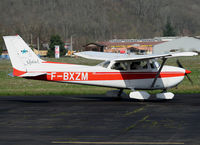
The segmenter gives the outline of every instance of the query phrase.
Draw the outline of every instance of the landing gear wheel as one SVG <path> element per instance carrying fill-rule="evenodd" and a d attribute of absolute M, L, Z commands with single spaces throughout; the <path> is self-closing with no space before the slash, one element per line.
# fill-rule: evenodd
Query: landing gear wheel
<path fill-rule="evenodd" d="M 170 92 L 164 92 L 156 94 L 156 98 L 158 99 L 161 99 L 170 100 L 174 98 L 174 94 Z"/>
<path fill-rule="evenodd" d="M 134 91 L 130 93 L 129 96 L 130 98 L 140 100 L 146 100 L 150 98 L 150 94 L 144 91 Z"/>

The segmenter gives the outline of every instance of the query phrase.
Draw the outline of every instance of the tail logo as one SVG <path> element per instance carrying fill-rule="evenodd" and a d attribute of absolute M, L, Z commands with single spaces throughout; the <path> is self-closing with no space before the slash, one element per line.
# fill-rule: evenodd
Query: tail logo
<path fill-rule="evenodd" d="M 24 54 L 28 52 L 28 50 L 24 49 L 20 51 L 22 52 L 20 53 Z"/>

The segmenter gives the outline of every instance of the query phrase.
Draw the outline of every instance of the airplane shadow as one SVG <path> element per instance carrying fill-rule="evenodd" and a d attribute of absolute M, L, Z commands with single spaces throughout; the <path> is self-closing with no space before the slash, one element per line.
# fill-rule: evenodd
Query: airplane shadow
<path fill-rule="evenodd" d="M 139 103 L 143 103 L 147 102 L 154 103 L 164 103 L 173 101 L 175 100 L 164 100 L 156 99 L 155 97 L 151 98 L 148 100 L 143 100 L 131 99 L 128 97 L 116 98 L 118 97 L 108 97 L 105 95 L 99 95 L 95 94 L 93 95 L 79 95 L 61 96 L 12 96 L 0 97 L 0 101 L 18 102 L 25 103 L 43 103 L 60 102 L 122 102 Z"/>

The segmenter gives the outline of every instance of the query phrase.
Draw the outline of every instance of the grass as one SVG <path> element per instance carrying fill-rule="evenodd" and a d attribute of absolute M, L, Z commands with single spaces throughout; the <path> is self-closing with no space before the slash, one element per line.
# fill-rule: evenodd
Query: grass
<path fill-rule="evenodd" d="M 9 60 L 0 60 L 0 96 L 17 95 L 23 96 L 26 95 L 65 95 L 86 94 L 105 94 L 108 90 L 112 90 L 111 88 L 99 87 L 83 85 L 77 85 L 62 83 L 46 82 L 34 80 L 28 80 L 20 78 L 7 76 L 9 75 L 8 74 L 12 72 L 12 68 L 11 64 Z M 175 93 L 200 93 L 200 56 L 196 56 L 198 57 L 187 57 L 181 58 L 179 59 L 186 69 L 193 71 L 190 75 L 190 76 L 194 83 L 194 85 L 191 85 L 189 81 L 186 79 L 178 86 L 178 89 L 174 88 L 169 91 L 171 91 Z M 68 63 L 78 64 L 91 65 L 95 65 L 101 62 L 100 61 L 90 60 L 89 60 L 81 58 L 72 58 L 68 57 L 66 58 L 55 59 L 53 58 L 46 58 L 46 60 L 51 61 L 63 62 Z M 176 66 L 176 59 L 168 59 L 167 64 Z M 150 91 L 150 93 L 154 93 L 159 91 Z"/>

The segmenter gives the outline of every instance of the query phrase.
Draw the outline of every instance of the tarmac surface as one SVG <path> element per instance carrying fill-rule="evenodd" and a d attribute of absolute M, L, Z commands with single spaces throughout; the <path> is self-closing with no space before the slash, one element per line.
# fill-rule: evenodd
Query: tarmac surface
<path fill-rule="evenodd" d="M 5 145 L 29 145 L 64 144 L 190 144 L 200 144 L 200 94 L 176 94 L 174 99 L 169 101 L 162 101 L 153 99 L 145 102 L 133 100 L 126 98 L 119 100 L 113 97 L 106 97 L 102 95 L 74 96 L 12 96 L 0 97 L 0 144 Z"/>

